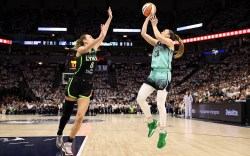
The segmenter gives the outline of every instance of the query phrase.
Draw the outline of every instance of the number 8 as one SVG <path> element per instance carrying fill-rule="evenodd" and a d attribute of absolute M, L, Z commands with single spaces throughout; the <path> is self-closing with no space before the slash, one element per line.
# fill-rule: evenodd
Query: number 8
<path fill-rule="evenodd" d="M 91 70 L 94 66 L 94 62 L 92 62 L 90 66 Z"/>

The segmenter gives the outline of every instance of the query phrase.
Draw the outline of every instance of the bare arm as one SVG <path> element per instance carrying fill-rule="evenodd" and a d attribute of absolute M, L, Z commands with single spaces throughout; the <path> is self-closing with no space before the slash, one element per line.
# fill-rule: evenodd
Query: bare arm
<path fill-rule="evenodd" d="M 171 39 L 167 38 L 166 38 L 163 36 L 162 36 L 157 27 L 158 22 L 158 18 L 157 20 L 156 16 L 154 16 L 150 19 L 151 21 L 151 23 L 153 28 L 154 34 L 156 38 L 156 39 L 165 44 L 171 49 L 174 50 L 174 43 Z"/>
<path fill-rule="evenodd" d="M 97 38 L 92 42 L 89 44 L 85 46 L 80 46 L 77 50 L 76 56 L 78 57 L 79 56 L 82 54 L 89 52 L 90 49 L 91 51 L 92 47 L 93 49 L 95 45 L 100 42 L 104 39 L 106 35 L 105 31 L 103 31 L 103 24 L 101 27 L 101 32 L 98 38 Z"/>
<path fill-rule="evenodd" d="M 110 7 L 109 6 L 108 13 L 109 17 L 104 26 L 103 25 L 103 30 L 105 33 L 106 35 L 109 28 L 111 21 L 113 17 L 112 15 L 112 11 Z M 94 47 L 95 50 L 97 50 L 101 44 L 103 40 L 101 40 L 101 41 L 97 43 Z"/>
<path fill-rule="evenodd" d="M 150 36 L 150 35 L 147 34 L 147 28 L 150 17 L 148 16 L 145 20 L 145 21 L 142 28 L 141 34 L 144 39 L 150 44 L 153 46 L 155 46 L 156 45 L 158 41 Z"/>

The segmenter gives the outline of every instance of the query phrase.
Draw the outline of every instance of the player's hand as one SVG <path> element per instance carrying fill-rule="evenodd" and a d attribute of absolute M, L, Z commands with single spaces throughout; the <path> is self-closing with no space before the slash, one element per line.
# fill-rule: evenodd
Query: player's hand
<path fill-rule="evenodd" d="M 150 14 L 150 15 L 146 17 L 146 20 L 150 20 L 154 15 Z"/>
<path fill-rule="evenodd" d="M 153 17 L 152 15 L 150 19 L 152 26 L 156 26 L 158 24 L 158 20 L 156 16 L 157 15 L 153 15 Z"/>
<path fill-rule="evenodd" d="M 71 49 L 65 46 L 64 48 L 65 50 L 69 50 Z"/>
<path fill-rule="evenodd" d="M 109 18 L 113 18 L 111 7 L 109 7 L 108 12 Z"/>

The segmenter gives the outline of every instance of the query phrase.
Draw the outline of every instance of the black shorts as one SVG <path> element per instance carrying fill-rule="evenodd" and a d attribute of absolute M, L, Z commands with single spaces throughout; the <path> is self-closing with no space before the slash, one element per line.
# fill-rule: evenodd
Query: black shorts
<path fill-rule="evenodd" d="M 73 76 L 69 82 L 67 86 L 65 91 L 65 95 L 72 98 L 90 98 L 92 93 L 93 83 L 92 81 L 88 80 L 84 80 Z"/>
<path fill-rule="evenodd" d="M 158 90 L 162 90 L 166 89 L 167 92 L 169 92 L 171 88 L 171 83 L 170 83 L 167 81 L 160 81 L 157 83 L 152 80 L 153 79 L 147 78 L 145 82 L 143 82 L 151 86 L 155 89 Z"/>

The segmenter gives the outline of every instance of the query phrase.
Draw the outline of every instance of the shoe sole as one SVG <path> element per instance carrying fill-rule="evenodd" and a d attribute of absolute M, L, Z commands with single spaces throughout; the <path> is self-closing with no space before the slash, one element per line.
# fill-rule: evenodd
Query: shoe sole
<path fill-rule="evenodd" d="M 155 125 L 157 125 L 155 129 L 153 129 L 151 133 L 148 137 L 150 137 L 154 134 L 155 130 L 158 126 L 159 125 L 159 121 L 157 121 L 157 124 Z"/>

